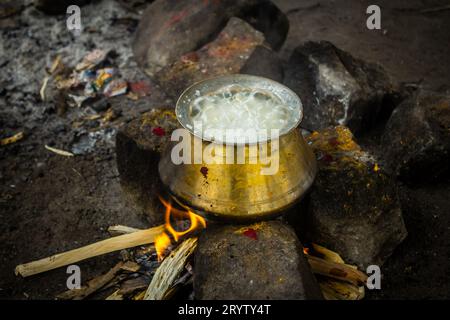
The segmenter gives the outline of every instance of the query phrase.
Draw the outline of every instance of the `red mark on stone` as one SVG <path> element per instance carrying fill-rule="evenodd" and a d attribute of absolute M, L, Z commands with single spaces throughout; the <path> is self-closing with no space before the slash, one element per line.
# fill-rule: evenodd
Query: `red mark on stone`
<path fill-rule="evenodd" d="M 340 143 L 337 138 L 333 138 L 329 139 L 328 143 L 332 146 L 336 146 L 340 144 Z"/>
<path fill-rule="evenodd" d="M 156 127 L 152 129 L 153 134 L 157 135 L 158 136 L 164 136 L 165 134 L 165 130 L 163 128 L 159 127 Z"/>
<path fill-rule="evenodd" d="M 164 25 L 165 28 L 173 27 L 172 26 L 180 21 L 187 16 L 188 12 L 186 11 L 181 11 L 181 12 L 174 14 Z"/>
<path fill-rule="evenodd" d="M 206 179 L 207 179 L 208 169 L 207 167 L 201 167 L 200 171 L 204 177 Z"/>
<path fill-rule="evenodd" d="M 328 154 L 324 154 L 320 160 L 324 161 L 325 163 L 329 163 L 333 161 L 334 160 L 332 156 Z"/>
<path fill-rule="evenodd" d="M 199 61 L 199 57 L 197 53 L 195 52 L 191 52 L 186 54 L 182 56 L 181 57 L 181 61 L 184 63 L 194 62 L 198 62 Z"/>
<path fill-rule="evenodd" d="M 151 88 L 150 84 L 146 81 L 142 80 L 144 81 L 139 81 L 131 83 L 130 84 L 130 88 L 132 92 L 137 94 L 137 95 L 142 97 L 150 94 Z"/>
<path fill-rule="evenodd" d="M 243 232 L 243 235 L 252 239 L 256 240 L 258 239 L 257 234 L 257 233 L 254 229 L 251 228 L 247 229 L 247 230 Z"/>

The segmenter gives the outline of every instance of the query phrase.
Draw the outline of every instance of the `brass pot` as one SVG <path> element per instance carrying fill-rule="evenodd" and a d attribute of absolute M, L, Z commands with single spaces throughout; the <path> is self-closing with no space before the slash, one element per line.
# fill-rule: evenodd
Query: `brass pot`
<path fill-rule="evenodd" d="M 227 153 L 226 145 L 214 144 L 215 154 L 223 158 L 223 163 L 207 163 L 203 162 L 188 164 L 174 164 L 171 158 L 172 148 L 179 142 L 171 142 L 163 152 L 159 165 L 159 171 L 162 182 L 178 202 L 198 213 L 209 217 L 240 221 L 257 220 L 280 214 L 301 198 L 313 183 L 317 170 L 315 156 L 305 141 L 297 127 L 302 117 L 302 105 L 296 94 L 286 87 L 274 81 L 265 78 L 247 75 L 228 75 L 199 82 L 188 88 L 180 97 L 176 106 L 176 115 L 181 125 L 189 130 L 191 150 L 201 147 L 202 153 L 212 143 L 193 130 L 190 118 L 190 103 L 194 96 L 206 94 L 226 85 L 237 84 L 247 87 L 254 87 L 272 92 L 294 111 L 299 113 L 299 121 L 294 125 L 281 131 L 278 139 L 266 141 L 266 148 L 261 149 L 255 144 L 250 143 L 232 146 L 235 158 L 239 152 L 245 159 L 243 164 L 224 164 Z M 255 155 L 260 158 L 262 151 L 267 152 L 268 159 L 278 159 L 278 170 L 272 174 L 262 174 L 262 170 L 267 169 L 274 163 L 266 164 L 255 161 Z"/>

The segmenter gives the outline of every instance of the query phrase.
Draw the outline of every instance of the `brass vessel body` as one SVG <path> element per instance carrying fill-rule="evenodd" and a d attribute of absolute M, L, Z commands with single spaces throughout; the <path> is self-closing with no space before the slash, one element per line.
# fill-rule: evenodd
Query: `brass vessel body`
<path fill-rule="evenodd" d="M 251 153 L 248 145 L 244 146 L 245 150 L 245 162 L 241 164 L 185 164 L 175 165 L 171 160 L 171 151 L 173 144 L 169 145 L 164 152 L 159 165 L 160 176 L 162 181 L 176 199 L 196 212 L 209 217 L 224 218 L 234 220 L 258 220 L 281 213 L 302 197 L 313 183 L 317 169 L 315 157 L 298 130 L 294 130 L 279 138 L 279 149 L 275 151 L 279 158 L 278 171 L 272 175 L 261 175 L 261 169 L 268 166 L 260 163 L 250 164 Z M 203 150 L 209 145 L 209 141 L 200 141 Z M 201 139 L 192 136 L 191 142 L 194 149 L 194 140 Z M 223 152 L 223 163 L 227 154 Z M 270 149 L 271 140 L 267 149 Z"/>
<path fill-rule="evenodd" d="M 171 158 L 172 149 L 177 142 L 171 142 L 163 152 L 159 165 L 160 179 L 179 203 L 206 217 L 238 221 L 261 220 L 281 213 L 300 199 L 307 191 L 313 182 L 317 171 L 317 166 L 314 154 L 307 144 L 298 128 L 294 127 L 286 132 L 282 132 L 278 139 L 266 141 L 264 150 L 273 158 L 278 157 L 278 170 L 272 174 L 261 174 L 261 169 L 268 168 L 271 164 L 264 164 L 259 161 L 255 161 L 255 147 L 257 159 L 261 159 L 261 150 L 256 144 L 233 145 L 231 149 L 236 159 L 238 153 L 245 155 L 245 160 L 238 163 L 226 164 L 226 145 L 215 144 L 217 150 L 224 150 L 216 154 L 221 163 L 194 163 L 192 154 L 191 164 L 174 164 Z M 176 110 L 177 116 L 181 124 L 186 127 L 185 123 L 187 99 L 182 99 L 190 92 L 219 83 L 234 81 L 238 83 L 246 81 L 250 83 L 264 81 L 270 88 L 274 87 L 288 97 L 286 101 L 297 103 L 301 114 L 301 102 L 295 94 L 287 88 L 273 81 L 259 77 L 243 75 L 232 75 L 204 81 L 188 88 L 178 101 Z M 200 145 L 202 153 L 212 142 L 204 140 L 197 136 L 190 130 L 191 151 Z"/>

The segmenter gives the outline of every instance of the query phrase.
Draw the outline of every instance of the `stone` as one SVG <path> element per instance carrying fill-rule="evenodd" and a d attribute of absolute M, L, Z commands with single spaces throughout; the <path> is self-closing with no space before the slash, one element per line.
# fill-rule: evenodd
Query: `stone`
<path fill-rule="evenodd" d="M 284 73 L 282 64 L 281 60 L 276 53 L 269 48 L 262 46 L 257 46 L 249 58 L 241 69 L 239 73 L 254 75 L 263 77 L 271 79 L 278 82 L 282 82 Z"/>
<path fill-rule="evenodd" d="M 220 75 L 238 73 L 252 53 L 256 47 L 264 42 L 264 38 L 263 34 L 256 30 L 247 23 L 240 19 L 236 18 L 231 18 L 226 26 L 214 41 L 207 44 L 195 52 L 191 52 L 181 56 L 179 60 L 165 67 L 155 75 L 155 78 L 168 95 L 175 99 L 189 86 L 199 81 Z"/>
<path fill-rule="evenodd" d="M 308 130 L 319 130 L 336 125 L 346 125 L 358 136 L 376 125 L 379 120 L 391 112 L 400 98 L 395 85 L 391 83 L 390 79 L 383 69 L 378 65 L 364 62 L 337 48 L 328 41 L 308 42 L 296 48 L 290 58 L 285 71 L 284 84 L 296 92 L 303 102 L 304 116 L 301 126 Z"/>
<path fill-rule="evenodd" d="M 161 152 L 170 140 L 170 136 L 173 130 L 178 128 L 178 122 L 172 109 L 154 109 L 133 120 L 120 129 L 116 136 L 116 155 L 118 172 L 119 172 L 121 185 L 126 197 L 136 208 L 141 210 L 146 216 L 151 226 L 159 225 L 164 222 L 164 210 L 158 198 L 158 195 L 164 195 L 164 189 L 159 177 L 158 166 Z"/>
<path fill-rule="evenodd" d="M 207 229 L 200 235 L 195 257 L 194 290 L 195 298 L 201 300 L 219 299 L 232 300 L 301 299 L 299 300 L 322 299 L 322 295 L 316 280 L 303 253 L 301 244 L 297 238 L 294 231 L 287 225 L 279 221 L 267 221 L 245 226 L 225 225 L 217 225 L 209 224 Z"/>
<path fill-rule="evenodd" d="M 308 240 L 326 247 L 340 254 L 347 263 L 354 264 L 364 270 L 369 265 L 375 264 L 380 266 L 392 253 L 407 235 L 395 183 L 385 172 L 371 155 L 361 149 L 357 143 L 353 140 L 353 136 L 349 129 L 343 126 L 339 126 L 326 129 L 320 132 L 313 132 L 307 139 L 317 156 L 319 169 L 314 183 L 311 189 L 306 217 L 306 236 Z"/>
<path fill-rule="evenodd" d="M 49 0 L 34 0 L 34 4 L 36 8 L 47 14 L 54 15 L 62 14 L 66 14 L 67 7 L 71 5 L 73 5 L 82 6 L 87 4 L 91 1 L 89 0 L 61 0 L 57 1 Z"/>
<path fill-rule="evenodd" d="M 133 42 L 133 51 L 138 64 L 145 70 L 148 75 L 153 76 L 164 67 L 176 61 L 181 56 L 189 52 L 195 51 L 216 37 L 231 17 L 235 16 L 247 21 L 257 29 L 266 34 L 266 38 L 273 49 L 279 49 L 285 40 L 289 27 L 288 19 L 271 1 L 264 0 L 187 0 L 183 1 L 173 0 L 156 0 L 144 11 Z"/>
<path fill-rule="evenodd" d="M 264 0 L 259 0 L 254 5 L 250 3 L 246 6 L 244 5 L 241 10 L 236 13 L 236 17 L 240 18 L 252 25 L 256 29 L 263 33 L 267 43 L 272 49 L 277 51 L 281 48 L 285 41 L 289 30 L 289 20 L 287 17 L 273 2 Z"/>
<path fill-rule="evenodd" d="M 422 182 L 442 181 L 449 178 L 450 130 L 450 95 L 422 91 L 404 101 L 395 109 L 386 125 L 382 138 L 382 148 L 384 157 L 388 166 L 402 181 L 413 184 Z"/>

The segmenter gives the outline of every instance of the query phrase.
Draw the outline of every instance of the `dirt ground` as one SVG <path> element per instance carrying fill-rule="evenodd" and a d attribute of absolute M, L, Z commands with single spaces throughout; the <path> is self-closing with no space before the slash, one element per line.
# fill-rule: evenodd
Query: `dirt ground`
<path fill-rule="evenodd" d="M 114 1 L 102 0 L 81 8 L 85 29 L 79 37 L 73 37 L 65 28 L 65 16 L 48 16 L 37 11 L 27 1 L 24 10 L 1 20 L 0 63 L 0 139 L 24 130 L 25 138 L 17 143 L 0 147 L 0 252 L 1 261 L 0 278 L 0 299 L 52 299 L 67 288 L 65 268 L 24 279 L 14 276 L 14 267 L 19 264 L 94 242 L 108 237 L 107 226 L 118 224 L 139 227 L 147 226 L 145 215 L 127 202 L 122 195 L 115 162 L 114 135 L 120 125 L 158 104 L 169 103 L 155 86 L 149 99 L 137 103 L 119 98 L 110 103 L 121 116 L 108 129 L 92 150 L 72 158 L 55 155 L 44 148 L 45 144 L 67 150 L 98 123 L 87 122 L 80 128 L 74 128 L 73 123 L 84 115 L 81 110 L 71 109 L 59 113 L 57 105 L 40 101 L 39 89 L 47 67 L 57 53 L 62 54 L 67 63 L 79 60 L 85 53 L 94 48 L 112 49 L 116 51 L 115 64 L 127 80 L 137 80 L 145 77 L 138 69 L 132 58 L 130 42 L 143 7 L 130 11 Z M 450 10 L 440 10 L 427 12 L 422 10 L 448 5 L 448 1 L 411 1 L 401 0 L 376 2 L 382 9 L 382 30 L 367 30 L 365 9 L 372 1 L 311 1 L 275 0 L 276 4 L 289 16 L 290 30 L 281 54 L 285 60 L 297 45 L 307 40 L 327 40 L 357 57 L 382 64 L 395 81 L 416 84 L 428 89 L 450 92 Z M 450 298 L 450 215 L 449 182 L 440 184 L 411 187 L 400 186 L 404 216 L 409 235 L 383 267 L 382 290 L 368 293 L 370 299 L 415 299 Z M 82 282 L 109 270 L 120 257 L 119 252 L 81 262 Z"/>

